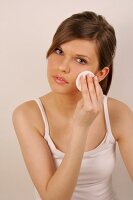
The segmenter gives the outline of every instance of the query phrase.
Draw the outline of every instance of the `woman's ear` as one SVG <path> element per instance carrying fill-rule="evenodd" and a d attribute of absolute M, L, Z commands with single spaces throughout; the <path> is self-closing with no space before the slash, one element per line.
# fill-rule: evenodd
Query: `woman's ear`
<path fill-rule="evenodd" d="M 109 71 L 109 67 L 104 67 L 104 68 L 96 73 L 96 74 L 98 78 L 99 83 L 101 81 L 108 75 Z"/>

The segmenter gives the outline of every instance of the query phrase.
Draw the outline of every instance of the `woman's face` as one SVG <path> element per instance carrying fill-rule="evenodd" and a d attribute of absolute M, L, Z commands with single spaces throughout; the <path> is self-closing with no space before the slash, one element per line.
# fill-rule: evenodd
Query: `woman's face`
<path fill-rule="evenodd" d="M 92 71 L 95 75 L 98 71 L 98 65 L 99 65 L 97 52 L 96 48 L 97 48 L 95 41 L 89 41 L 80 39 L 76 39 L 71 41 L 70 41 L 61 45 L 55 49 L 53 53 L 48 57 L 48 63 L 47 74 L 49 83 L 51 88 L 54 92 L 65 93 L 69 93 L 78 92 L 78 90 L 76 87 L 76 79 L 79 73 L 85 70 L 87 70 Z M 64 82 L 55 78 L 58 76 L 62 77 L 68 82 Z"/>

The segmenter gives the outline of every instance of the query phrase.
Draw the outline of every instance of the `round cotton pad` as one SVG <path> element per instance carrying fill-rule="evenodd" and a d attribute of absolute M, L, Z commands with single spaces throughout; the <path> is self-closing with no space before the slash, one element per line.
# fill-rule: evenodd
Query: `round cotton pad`
<path fill-rule="evenodd" d="M 90 71 L 83 71 L 80 73 L 79 74 L 76 79 L 76 85 L 79 91 L 81 91 L 81 88 L 80 79 L 82 75 L 84 77 L 89 74 L 89 76 L 94 77 L 95 75 Z"/>

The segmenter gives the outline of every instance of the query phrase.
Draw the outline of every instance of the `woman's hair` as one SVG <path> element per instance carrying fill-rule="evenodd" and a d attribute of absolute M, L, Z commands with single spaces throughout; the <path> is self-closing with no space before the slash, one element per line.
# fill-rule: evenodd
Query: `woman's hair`
<path fill-rule="evenodd" d="M 50 56 L 50 55 L 55 49 L 56 48 L 62 44 L 76 39 L 83 39 L 91 41 L 91 40 L 95 40 L 96 42 L 98 52 L 99 66 L 99 70 L 103 69 L 104 67 L 108 66 L 110 70 L 108 74 L 100 83 L 101 86 L 104 94 L 106 95 L 108 92 L 111 84 L 113 72 L 113 59 L 115 54 L 116 44 L 116 38 L 114 29 L 106 20 L 102 15 L 97 15 L 96 13 L 89 11 L 85 11 L 85 12 L 74 14 L 62 22 L 57 29 L 54 35 L 52 43 L 49 49 L 48 49 L 46 57 Z"/>

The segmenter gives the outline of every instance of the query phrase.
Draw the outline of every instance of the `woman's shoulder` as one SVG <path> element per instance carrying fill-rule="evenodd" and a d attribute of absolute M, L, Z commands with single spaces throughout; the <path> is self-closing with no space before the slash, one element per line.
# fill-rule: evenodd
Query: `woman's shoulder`
<path fill-rule="evenodd" d="M 110 121 L 114 136 L 116 140 L 119 139 L 120 135 L 122 132 L 123 127 L 127 124 L 128 124 L 129 119 L 130 120 L 132 120 L 133 114 L 132 110 L 129 105 L 126 104 L 126 103 L 114 98 L 110 97 L 108 97 L 108 108 L 110 117 Z"/>
<path fill-rule="evenodd" d="M 13 111 L 13 115 L 15 113 L 17 113 L 17 115 L 22 115 L 20 116 L 26 117 L 26 119 L 30 122 L 28 123 L 32 123 L 39 132 L 44 136 L 45 125 L 42 117 L 41 112 L 35 100 L 34 99 L 30 99 L 32 100 L 29 100 L 22 102 L 15 107 Z"/>
<path fill-rule="evenodd" d="M 129 109 L 131 112 L 131 108 L 126 103 L 114 98 L 110 97 L 108 97 L 108 105 L 109 109 L 112 114 L 114 113 L 116 115 L 124 114 L 125 112 L 129 112 Z"/>

